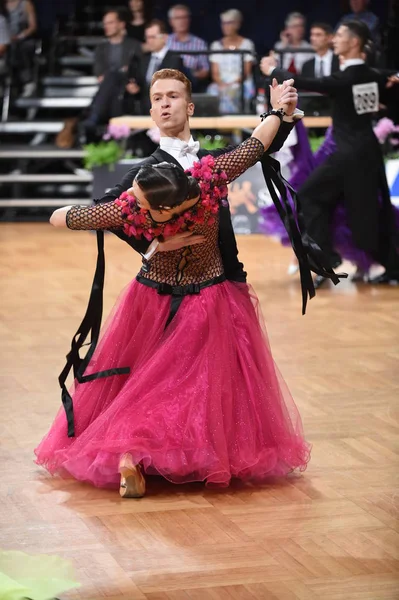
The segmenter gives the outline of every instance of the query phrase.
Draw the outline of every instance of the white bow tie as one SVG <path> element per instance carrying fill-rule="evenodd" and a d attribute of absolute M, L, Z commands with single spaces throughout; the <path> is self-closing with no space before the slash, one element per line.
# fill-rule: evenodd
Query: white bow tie
<path fill-rule="evenodd" d="M 179 154 L 179 156 L 185 156 L 188 154 L 197 155 L 198 152 L 200 148 L 200 144 L 198 141 L 190 143 L 185 143 L 181 146 Z"/>

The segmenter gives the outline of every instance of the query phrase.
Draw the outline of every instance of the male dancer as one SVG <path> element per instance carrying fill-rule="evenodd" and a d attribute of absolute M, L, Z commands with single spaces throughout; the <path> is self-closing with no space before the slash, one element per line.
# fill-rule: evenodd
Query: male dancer
<path fill-rule="evenodd" d="M 295 76 L 295 84 L 298 88 L 329 94 L 333 100 L 333 133 L 338 150 L 314 171 L 299 191 L 308 232 L 330 258 L 331 267 L 337 267 L 342 259 L 332 246 L 330 227 L 330 217 L 333 209 L 340 198 L 344 199 L 355 244 L 372 255 L 374 260 L 385 267 L 385 273 L 369 282 L 399 285 L 399 257 L 397 249 L 397 233 L 394 229 L 394 220 L 381 149 L 372 129 L 372 114 L 378 111 L 380 90 L 387 84 L 388 74 L 381 74 L 367 66 L 363 58 L 364 49 L 370 35 L 366 25 L 356 21 L 348 21 L 337 30 L 334 39 L 334 52 L 344 60 L 340 72 L 318 79 Z M 273 57 L 262 58 L 261 69 L 264 74 L 281 80 L 287 76 L 287 72 L 275 67 L 276 63 Z M 379 191 L 382 196 L 382 206 L 378 201 Z"/>
<path fill-rule="evenodd" d="M 160 147 L 149 157 L 131 168 L 120 183 L 113 188 L 97 202 L 106 202 L 115 200 L 124 191 L 128 190 L 141 166 L 146 163 L 172 162 L 186 169 L 191 167 L 194 163 L 207 154 L 218 155 L 230 151 L 232 147 L 212 152 L 201 151 L 198 142 L 194 142 L 189 128 L 189 117 L 193 115 L 195 107 L 191 99 L 191 83 L 182 72 L 171 69 L 164 69 L 154 74 L 150 90 L 151 108 L 150 113 L 161 134 Z M 220 221 L 219 244 L 226 276 L 229 280 L 246 282 L 246 274 L 243 268 L 243 264 L 238 261 L 238 251 L 231 220 L 230 210 L 228 206 L 220 208 Z M 145 239 L 139 240 L 127 237 L 122 231 L 113 232 L 148 259 L 154 251 L 163 251 L 182 248 L 202 241 L 200 237 L 178 236 L 162 244 L 155 240 L 149 249 L 149 244 Z M 285 97 L 292 98 L 289 103 L 289 110 L 282 123 L 273 143 L 266 153 L 270 154 L 281 148 L 298 118 L 301 118 L 301 113 L 296 110 L 296 90 L 284 84 Z"/>

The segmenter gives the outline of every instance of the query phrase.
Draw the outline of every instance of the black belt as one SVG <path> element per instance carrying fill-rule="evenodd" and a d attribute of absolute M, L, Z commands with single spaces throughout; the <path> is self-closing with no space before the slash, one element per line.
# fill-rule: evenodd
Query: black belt
<path fill-rule="evenodd" d="M 222 274 L 209 280 L 200 283 L 196 283 L 180 286 L 174 286 L 164 283 L 155 281 L 144 277 L 139 274 L 136 278 L 137 281 L 142 284 L 157 290 L 159 295 L 169 295 L 172 297 L 170 311 L 165 327 L 165 330 L 176 314 L 181 304 L 184 297 L 188 295 L 198 295 L 202 289 L 224 282 L 226 278 L 225 274 Z"/>

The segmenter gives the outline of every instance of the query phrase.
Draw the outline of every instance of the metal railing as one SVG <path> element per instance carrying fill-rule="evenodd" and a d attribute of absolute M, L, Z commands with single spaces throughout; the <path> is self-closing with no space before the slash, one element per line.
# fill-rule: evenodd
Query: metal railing
<path fill-rule="evenodd" d="M 258 54 L 249 50 L 230 49 L 222 50 L 187 50 L 183 51 L 170 49 L 169 51 L 183 58 L 186 55 L 190 55 L 209 56 L 217 54 L 227 55 L 228 54 L 233 54 L 240 55 L 241 59 L 240 64 L 241 77 L 240 96 L 240 104 L 241 112 L 244 113 L 245 107 L 244 89 L 245 69 L 245 63 L 244 56 L 250 54 L 254 59 L 254 63 L 259 64 L 259 58 Z M 304 54 L 316 54 L 311 48 L 300 48 L 289 47 L 273 51 L 282 57 L 282 61 L 285 54 L 301 53 Z M 306 92 L 302 96 L 319 96 L 319 94 L 315 93 L 310 94 Z"/>
<path fill-rule="evenodd" d="M 13 46 L 11 45 L 7 59 L 7 71 L 4 77 L 3 99 L 1 111 L 1 122 L 4 123 L 8 121 L 10 109 L 11 96 L 16 78 L 17 80 L 15 67 L 13 66 L 14 62 L 12 59 Z M 39 39 L 35 39 L 34 44 L 32 68 L 32 81 L 36 90 L 38 86 L 40 75 L 40 69 L 43 51 L 42 46 L 42 41 Z"/>

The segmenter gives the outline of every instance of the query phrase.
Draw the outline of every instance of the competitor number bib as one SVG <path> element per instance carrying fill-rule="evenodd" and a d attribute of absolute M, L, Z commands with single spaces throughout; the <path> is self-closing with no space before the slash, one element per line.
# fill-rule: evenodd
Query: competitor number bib
<path fill-rule="evenodd" d="M 379 94 L 378 85 L 375 81 L 369 83 L 352 85 L 353 98 L 355 109 L 357 114 L 373 113 L 378 111 L 379 101 Z"/>

